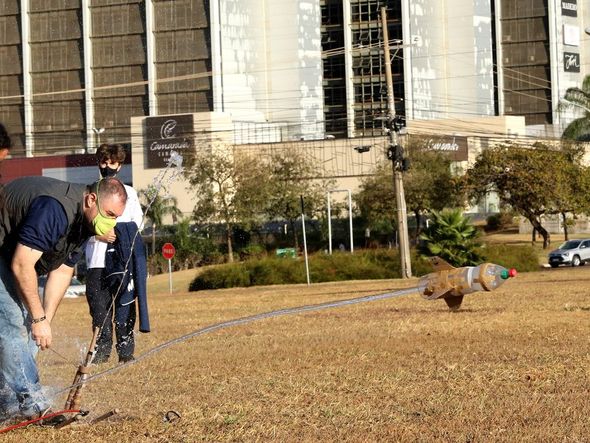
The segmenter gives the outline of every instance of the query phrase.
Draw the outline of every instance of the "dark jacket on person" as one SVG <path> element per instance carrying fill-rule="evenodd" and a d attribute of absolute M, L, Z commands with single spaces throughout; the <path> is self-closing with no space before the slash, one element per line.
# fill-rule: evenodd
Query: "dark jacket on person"
<path fill-rule="evenodd" d="M 115 242 L 108 245 L 106 254 L 104 275 L 111 293 L 116 295 L 116 304 L 122 306 L 134 303 L 136 299 L 139 313 L 139 332 L 150 332 L 149 315 L 147 301 L 147 264 L 144 244 L 135 222 L 123 222 L 117 224 L 115 228 L 116 238 Z M 128 319 L 117 319 L 117 309 L 115 309 L 115 320 L 122 324 Z"/>
<path fill-rule="evenodd" d="M 0 211 L 0 254 L 10 263 L 16 247 L 18 239 L 17 233 L 21 224 L 25 219 L 30 206 L 34 199 L 41 196 L 48 196 L 57 200 L 63 207 L 68 223 L 68 228 L 66 232 L 54 246 L 52 250 L 44 251 L 41 257 L 35 266 L 38 275 L 43 275 L 61 266 L 72 253 L 81 254 L 81 248 L 88 238 L 93 235 L 84 220 L 83 209 L 83 196 L 88 187 L 83 184 L 74 184 L 47 177 L 36 176 L 38 177 L 24 177 L 13 180 L 3 187 L 4 204 Z"/>

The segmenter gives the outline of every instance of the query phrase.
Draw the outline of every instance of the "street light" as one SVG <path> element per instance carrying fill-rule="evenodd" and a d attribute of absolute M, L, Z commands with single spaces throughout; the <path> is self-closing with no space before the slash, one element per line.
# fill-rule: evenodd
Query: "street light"
<path fill-rule="evenodd" d="M 101 142 L 101 134 L 105 133 L 105 129 L 106 128 L 103 127 L 99 128 L 92 128 L 93 131 L 96 135 L 98 143 L 97 144 L 99 147 L 102 143 Z M 93 146 L 93 147 L 88 146 L 88 152 L 91 153 L 95 153 L 97 148 Z M 92 145 L 96 145 L 96 143 L 92 143 Z"/>
<path fill-rule="evenodd" d="M 101 127 L 102 128 L 92 128 L 92 129 L 98 137 L 100 144 L 100 135 L 105 132 L 105 128 Z"/>

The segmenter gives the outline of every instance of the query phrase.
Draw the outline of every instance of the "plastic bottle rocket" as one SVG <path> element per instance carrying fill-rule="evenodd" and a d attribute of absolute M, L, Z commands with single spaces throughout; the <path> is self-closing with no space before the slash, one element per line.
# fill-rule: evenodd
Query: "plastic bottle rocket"
<path fill-rule="evenodd" d="M 429 258 L 435 270 L 436 271 L 422 277 L 419 284 L 423 297 L 428 300 L 433 300 L 443 298 L 451 310 L 457 310 L 461 305 L 464 295 L 479 291 L 492 291 L 496 289 L 500 286 L 508 279 L 516 276 L 517 272 L 515 269 L 507 269 L 499 265 L 491 263 L 484 263 L 480 265 L 455 268 L 444 260 L 438 257 Z"/>

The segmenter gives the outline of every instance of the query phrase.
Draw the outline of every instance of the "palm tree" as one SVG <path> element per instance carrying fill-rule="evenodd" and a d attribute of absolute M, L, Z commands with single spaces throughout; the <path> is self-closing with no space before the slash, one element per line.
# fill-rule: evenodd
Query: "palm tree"
<path fill-rule="evenodd" d="M 178 208 L 178 203 L 176 198 L 171 196 L 161 197 L 158 192 L 155 186 L 151 185 L 146 189 L 140 190 L 139 193 L 142 197 L 145 203 L 145 215 L 152 223 L 152 239 L 151 243 L 152 255 L 155 255 L 155 236 L 157 227 L 162 226 L 164 216 L 171 215 L 175 219 L 183 214 Z"/>
<path fill-rule="evenodd" d="M 444 210 L 440 212 L 433 212 L 433 218 L 429 225 L 419 237 L 422 241 L 419 249 L 422 254 L 430 256 L 438 256 L 455 266 L 466 266 L 479 264 L 482 260 L 482 256 L 480 252 L 479 231 L 472 224 L 470 219 L 462 215 L 461 210 L 457 209 L 451 210 Z"/>
<path fill-rule="evenodd" d="M 583 110 L 584 114 L 583 116 L 572 121 L 565 129 L 561 138 L 578 141 L 590 141 L 590 74 L 584 78 L 581 89 L 577 87 L 567 88 L 563 101 L 559 105 L 560 109 L 576 109 Z"/>

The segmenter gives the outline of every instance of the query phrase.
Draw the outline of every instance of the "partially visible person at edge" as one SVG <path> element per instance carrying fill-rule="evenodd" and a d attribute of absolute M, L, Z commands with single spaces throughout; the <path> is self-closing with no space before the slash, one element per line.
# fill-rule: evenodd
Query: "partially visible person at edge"
<path fill-rule="evenodd" d="M 5 205 L 0 211 L 0 419 L 26 420 L 41 417 L 47 414 L 50 402 L 43 392 L 35 359 L 38 349 L 45 350 L 51 346 L 53 340 L 51 322 L 71 280 L 75 264 L 82 254 L 84 244 L 91 235 L 102 235 L 111 230 L 124 210 L 127 198 L 124 186 L 118 179 L 103 180 L 92 185 L 73 184 L 46 177 L 23 177 L 10 182 L 4 186 Z M 39 297 L 37 277 L 48 274 L 43 298 Z"/>
<path fill-rule="evenodd" d="M 12 146 L 12 142 L 4 125 L 0 122 L 0 162 L 6 159 L 6 157 L 10 154 L 10 150 Z"/>
<path fill-rule="evenodd" d="M 119 320 L 118 312 L 122 307 L 114 298 L 117 294 L 112 294 L 111 286 L 105 275 L 105 259 L 108 243 L 114 243 L 116 238 L 114 229 L 103 235 L 97 235 L 89 239 L 85 252 L 87 269 L 86 286 L 86 292 L 93 328 L 102 328 L 97 341 L 97 351 L 93 363 L 103 363 L 109 360 L 113 342 L 113 317 L 115 317 L 115 333 L 117 340 L 116 350 L 120 361 L 127 361 L 133 359 L 134 344 L 133 329 L 135 323 L 134 318 L 129 320 L 125 319 Z M 97 149 L 96 157 L 101 178 L 115 177 L 121 169 L 126 157 L 126 152 L 120 144 L 103 144 Z M 128 198 L 125 210 L 121 216 L 117 218 L 117 223 L 133 222 L 137 225 L 137 229 L 141 229 L 143 214 L 137 193 L 131 186 L 125 185 Z M 141 236 L 136 240 L 141 243 Z"/>
<path fill-rule="evenodd" d="M 0 163 L 5 160 L 8 155 L 10 154 L 10 150 L 12 146 L 12 142 L 10 138 L 6 129 L 2 123 L 0 123 Z M 0 209 L 3 204 L 2 186 L 0 183 Z M 1 173 L 0 176 L 1 179 Z"/>

